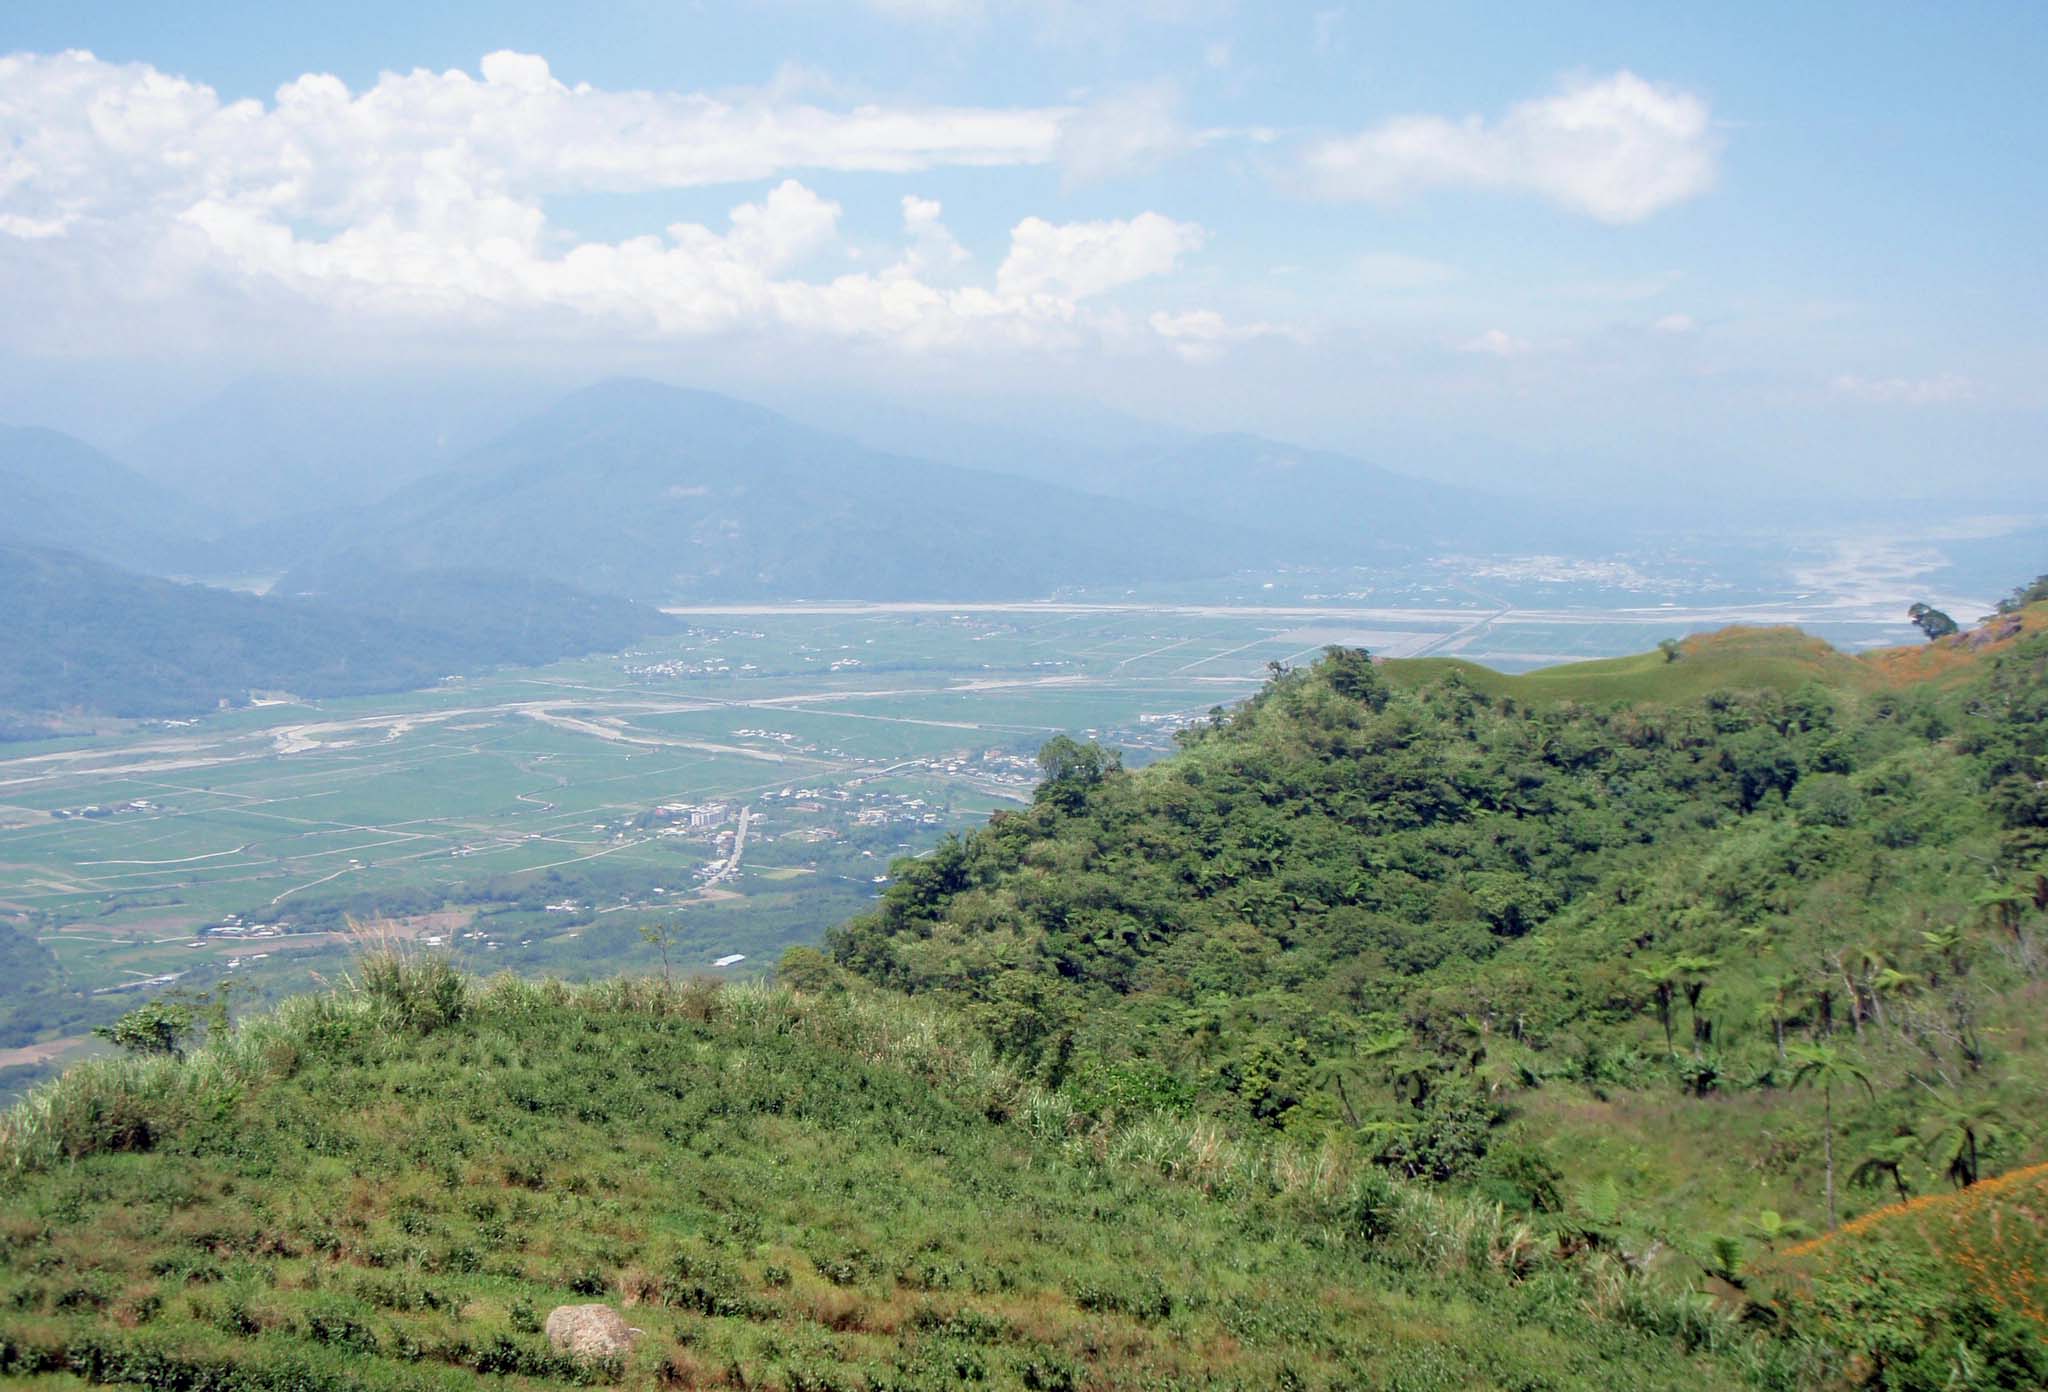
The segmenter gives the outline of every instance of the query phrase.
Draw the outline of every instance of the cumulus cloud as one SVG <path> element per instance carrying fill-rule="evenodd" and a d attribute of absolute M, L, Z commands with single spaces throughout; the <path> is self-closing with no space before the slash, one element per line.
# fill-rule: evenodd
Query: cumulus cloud
<path fill-rule="evenodd" d="M 142 65 L 106 64 L 84 53 L 0 57 L 0 286 L 50 296 L 62 285 L 115 287 L 72 307 L 118 319 L 122 301 L 279 306 L 353 324 L 467 328 L 521 324 L 659 337 L 769 331 L 877 339 L 913 351 L 945 346 L 1063 346 L 1104 328 L 1082 302 L 1138 280 L 1170 273 L 1203 242 L 1202 228 L 1151 211 L 1120 220 L 1057 224 L 1030 216 L 1017 223 L 991 285 L 958 284 L 973 258 L 945 226 L 939 203 L 912 195 L 900 203 L 906 246 L 886 271 L 812 279 L 804 271 L 845 251 L 841 206 L 788 174 L 800 170 L 904 172 L 959 165 L 1043 164 L 1055 158 L 1066 109 L 816 108 L 773 93 L 741 98 L 601 90 L 559 82 L 541 57 L 500 52 L 466 72 L 388 74 L 360 93 L 329 76 L 308 75 L 280 88 L 273 102 L 223 102 L 211 89 Z M 671 189 L 780 178 L 779 184 L 733 207 L 723 227 L 684 221 L 619 241 L 577 241 L 549 220 L 546 200 L 565 194 Z M 49 317 L 20 314 L 0 335 L 28 347 Z"/>
<path fill-rule="evenodd" d="M 194 190 L 308 216 L 345 218 L 368 207 L 543 189 L 549 193 L 650 191 L 763 179 L 798 170 L 911 172 L 948 165 L 1042 164 L 1050 160 L 1068 108 L 857 107 L 839 112 L 763 94 L 738 100 L 686 93 L 607 90 L 561 83 L 541 57 L 500 51 L 481 60 L 479 77 L 462 71 L 387 73 L 360 94 L 330 75 L 310 74 L 280 87 L 272 104 L 221 101 L 212 89 L 140 64 L 114 64 L 74 52 L 0 57 L 1 196 L 27 216 L 125 211 L 141 197 L 189 198 Z"/>
<path fill-rule="evenodd" d="M 921 278 L 944 276 L 956 271 L 973 258 L 942 221 L 943 207 L 938 201 L 907 194 L 901 201 L 904 228 L 909 244 L 901 261 L 892 267 L 891 274 L 898 277 Z"/>
<path fill-rule="evenodd" d="M 1318 142 L 1304 153 L 1302 171 L 1310 188 L 1328 198 L 1393 201 L 1435 188 L 1454 187 L 1530 192 L 1607 223 L 1628 224 L 1705 193 L 1715 181 L 1719 147 L 1706 102 L 1697 96 L 1623 71 L 1602 79 L 1570 82 L 1549 96 L 1517 104 L 1498 120 L 1417 115 L 1397 117 L 1352 136 Z"/>
<path fill-rule="evenodd" d="M 1849 374 L 1836 375 L 1831 384 L 1835 394 L 1865 402 L 1914 406 L 1945 405 L 1968 401 L 1976 395 L 1975 385 L 1968 379 L 1954 373 L 1944 373 L 1933 377 L 1917 378 L 1894 377 L 1870 378 Z"/>
<path fill-rule="evenodd" d="M 1048 296 L 1082 300 L 1136 280 L 1173 271 L 1181 257 L 1200 248 L 1205 234 L 1199 226 L 1149 212 L 1132 219 L 1055 225 L 1038 218 L 1027 218 L 1013 229 L 1010 252 L 997 272 L 996 286 L 1002 294 L 1021 297 Z"/>

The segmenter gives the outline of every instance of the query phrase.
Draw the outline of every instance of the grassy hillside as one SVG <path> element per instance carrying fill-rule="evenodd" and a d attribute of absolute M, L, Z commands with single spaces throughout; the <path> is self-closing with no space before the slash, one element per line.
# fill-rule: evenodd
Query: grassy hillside
<path fill-rule="evenodd" d="M 480 989 L 439 968 L 380 960 L 357 987 L 256 1019 L 193 1059 L 84 1064 L 12 1116 L 0 1138 L 0 1371 L 31 1387 L 62 1374 L 162 1388 L 416 1388 L 577 1383 L 768 1388 L 1692 1388 L 1724 1386 L 1767 1361 L 1714 1309 L 1635 1275 L 1616 1257 L 1568 1258 L 1498 1211 L 1396 1183 L 1334 1150 L 1240 1144 L 1210 1126 L 1161 1116 L 1091 1124 L 1059 1095 L 1031 1086 L 939 1015 L 874 996 L 621 982 L 581 989 L 500 980 Z M 644 1333 L 624 1367 L 580 1369 L 549 1353 L 537 1324 L 556 1303 L 618 1304 Z"/>
<path fill-rule="evenodd" d="M 1867 1355 L 1873 1368 L 1897 1385 L 1952 1386 L 1956 1345 L 1969 1341 L 1971 1330 L 2001 1330 L 2005 1351 L 1970 1370 L 1980 1384 L 2020 1388 L 2048 1384 L 2048 1300 L 2044 1300 L 2042 1272 L 2048 1269 L 2048 1165 L 2036 1165 L 1980 1182 L 1953 1194 L 1931 1194 L 1875 1210 L 1832 1234 L 1797 1245 L 1772 1264 L 1770 1275 L 1784 1306 L 1802 1320 L 1818 1323 L 1849 1320 L 1890 1326 L 1891 1337 L 1876 1343 Z M 1946 1326 L 1935 1339 L 1921 1333 L 1927 1310 L 1940 1311 Z"/>
<path fill-rule="evenodd" d="M 1387 664 L 1387 678 L 1400 689 L 1418 689 L 1453 676 L 1486 695 L 1528 702 L 1574 701 L 1589 704 L 1691 702 L 1717 690 L 1788 692 L 1810 681 L 1854 689 L 1865 686 L 1865 669 L 1853 658 L 1838 652 L 1825 642 L 1790 627 L 1734 628 L 1683 639 L 1675 661 L 1661 651 L 1558 665 L 1519 674 L 1504 674 L 1458 659 L 1412 659 Z"/>
<path fill-rule="evenodd" d="M 2027 1388 L 2048 1384 L 2048 1284 L 2038 1222 L 2048 1127 L 2048 633 L 2026 605 L 1905 681 L 1906 658 L 1848 659 L 1785 632 L 1730 633 L 1665 656 L 1570 669 L 1542 699 L 1447 668 L 1418 674 L 1339 648 L 1187 736 L 1175 757 L 1132 773 L 1098 748 L 1055 739 L 1034 805 L 895 867 L 880 906 L 785 959 L 779 989 L 467 982 L 439 964 L 372 956 L 357 983 L 247 1022 L 193 1057 L 94 1061 L 33 1096 L 0 1129 L 0 1374 L 179 1387 L 420 1387 L 616 1380 L 630 1386 L 832 1387 Z M 582 1298 L 613 1302 L 645 1333 L 625 1364 L 591 1370 L 557 1360 L 536 1331 L 548 1308 Z"/>
<path fill-rule="evenodd" d="M 1851 656 L 1794 627 L 1733 627 L 1683 638 L 1672 655 L 1660 650 L 1622 657 L 1562 664 L 1517 674 L 1505 674 L 1456 658 L 1401 659 L 1385 664 L 1385 676 L 1397 690 L 1418 690 L 1451 678 L 1490 697 L 1529 703 L 1574 702 L 1591 705 L 1622 703 L 1664 705 L 1697 701 L 1715 692 L 1792 692 L 1809 682 L 1850 694 L 1959 684 L 1978 672 L 1986 660 L 2023 639 L 2048 630 L 2048 604 L 2036 602 L 1992 618 L 1979 628 L 1923 645 L 1883 649 Z"/>
<path fill-rule="evenodd" d="M 1242 710 L 1188 736 L 1175 759 L 1128 774 L 1077 746 L 1059 751 L 1036 805 L 898 871 L 880 908 L 831 936 L 835 960 L 869 979 L 955 1004 L 1023 1068 L 1082 1099 L 1134 1099 L 1241 1127 L 1354 1145 L 1393 1171 L 1499 1201 L 1563 1242 L 1586 1225 L 1626 1235 L 1735 1300 L 1757 1294 L 1748 1272 L 1790 1242 L 1897 1197 L 1966 1184 L 2048 1157 L 2048 1035 L 2039 1024 L 2048 998 L 2048 641 L 2031 615 L 2009 633 L 1948 655 L 1943 680 L 1910 684 L 1790 632 L 1734 632 L 1681 652 L 1491 680 L 1342 653 L 1278 679 Z"/>

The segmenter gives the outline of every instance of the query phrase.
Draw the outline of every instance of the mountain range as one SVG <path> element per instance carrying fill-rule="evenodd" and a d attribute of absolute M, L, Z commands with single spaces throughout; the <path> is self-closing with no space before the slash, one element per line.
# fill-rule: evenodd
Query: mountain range
<path fill-rule="evenodd" d="M 90 725 L 89 716 L 154 717 L 191 714 L 246 702 L 254 691 L 286 691 L 302 697 L 340 696 L 410 689 L 501 664 L 540 664 L 582 652 L 613 649 L 675 624 L 667 615 L 617 598 L 586 595 L 548 582 L 443 571 L 425 572 L 316 601 L 254 595 L 135 574 L 80 554 L 0 542 L 0 738 L 30 738 Z"/>
<path fill-rule="evenodd" d="M 1018 477 L 879 453 L 730 398 L 634 380 L 615 380 L 580 391 L 435 475 L 367 508 L 334 517 L 323 542 L 283 583 L 312 591 L 356 570 L 408 571 L 434 564 L 483 569 L 517 556 L 520 569 L 589 590 L 646 600 L 804 598 L 1024 598 L 1071 584 L 1114 584 L 1215 574 L 1283 556 L 1281 540 L 1133 502 L 1109 499 Z"/>
<path fill-rule="evenodd" d="M 0 708 L 21 715 L 184 713 L 270 687 L 310 695 L 393 689 L 492 664 L 539 662 L 627 642 L 648 631 L 662 602 L 791 599 L 1021 599 L 1068 589 L 1193 579 L 1294 562 L 1402 559 L 1487 524 L 1487 500 L 1347 459 L 1248 436 L 1190 437 L 1132 426 L 1108 449 L 1077 445 L 1059 431 L 1011 436 L 1006 452 L 955 434 L 958 447 L 998 455 L 1012 473 L 888 452 L 728 396 L 618 378 L 583 389 L 486 438 L 484 394 L 463 398 L 423 453 L 421 427 L 365 407 L 352 421 L 345 396 L 310 402 L 289 384 L 249 383 L 133 442 L 146 473 L 76 439 L 44 428 L 0 429 L 0 584 L 11 669 L 0 687 Z M 182 582 L 197 578 L 271 591 L 265 599 Z"/>

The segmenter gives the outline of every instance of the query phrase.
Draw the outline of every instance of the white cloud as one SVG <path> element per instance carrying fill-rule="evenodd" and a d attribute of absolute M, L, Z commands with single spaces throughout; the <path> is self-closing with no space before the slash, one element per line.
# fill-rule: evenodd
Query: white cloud
<path fill-rule="evenodd" d="M 549 221 L 545 200 L 562 194 L 669 189 L 780 176 L 793 169 L 898 171 L 950 166 L 1051 161 L 1067 109 L 815 108 L 772 95 L 728 99 L 565 86 L 533 55 L 489 54 L 476 77 L 460 72 L 387 75 L 359 94 L 331 76 L 307 75 L 280 88 L 274 102 L 222 102 L 212 90 L 142 65 L 115 65 L 75 54 L 0 57 L 0 293 L 39 306 L 0 322 L 0 342 L 32 350 L 61 332 L 74 347 L 97 328 L 102 342 L 120 342 L 138 305 L 198 324 L 237 314 L 313 331 L 340 324 L 375 331 L 520 329 L 649 338 L 756 332 L 873 339 L 905 349 L 1066 346 L 1124 331 L 1082 301 L 1175 268 L 1204 241 L 1202 228 L 1149 210 L 1129 219 L 1057 224 L 1030 216 L 1016 223 L 993 284 L 959 284 L 973 258 L 945 226 L 939 203 L 911 195 L 900 203 L 907 246 L 885 271 L 809 280 L 804 269 L 845 251 L 841 206 L 791 177 L 733 208 L 723 229 L 687 221 L 616 241 L 579 241 Z"/>
<path fill-rule="evenodd" d="M 1837 395 L 1865 402 L 1914 406 L 1945 405 L 1968 401 L 1976 395 L 1975 385 L 1968 379 L 1952 373 L 1924 378 L 1868 378 L 1850 374 L 1837 375 L 1830 385 Z"/>
<path fill-rule="evenodd" d="M 1002 294 L 1021 297 L 1052 295 L 1079 301 L 1136 280 L 1173 271 L 1182 257 L 1198 249 L 1206 236 L 1200 227 L 1148 211 L 1134 219 L 1053 225 L 1039 218 L 1027 218 L 1013 229 L 1010 252 L 997 272 L 997 289 Z"/>
<path fill-rule="evenodd" d="M 1697 328 L 1697 323 L 1692 316 L 1682 313 L 1671 313 L 1663 316 L 1654 321 L 1651 326 L 1654 332 L 1671 335 L 1683 335 L 1693 333 Z"/>
<path fill-rule="evenodd" d="M 1390 201 L 1441 186 L 1532 192 L 1604 222 L 1631 223 L 1704 193 L 1715 181 L 1719 146 L 1706 103 L 1700 97 L 1622 71 L 1604 79 L 1572 82 L 1551 96 L 1520 103 L 1494 123 L 1475 116 L 1460 120 L 1428 115 L 1399 116 L 1353 136 L 1323 141 L 1307 150 L 1302 167 L 1310 187 L 1327 198 Z"/>
<path fill-rule="evenodd" d="M 1062 123 L 1055 155 L 1071 182 L 1087 183 L 1149 171 L 1170 158 L 1194 148 L 1198 141 L 1179 119 L 1181 95 L 1176 83 L 1160 81 L 1115 92 L 1068 116 Z"/>
<path fill-rule="evenodd" d="M 1207 363 L 1220 359 L 1229 345 L 1267 336 L 1294 336 L 1281 326 L 1260 322 L 1232 325 L 1218 311 L 1194 310 L 1178 313 L 1154 312 L 1146 320 L 1154 332 L 1167 341 L 1178 355 L 1190 363 Z"/>
<path fill-rule="evenodd" d="M 942 205 L 937 201 L 906 194 L 901 201 L 904 230 L 910 242 L 901 261 L 890 272 L 897 277 L 926 278 L 951 274 L 973 258 L 942 222 Z"/>
<path fill-rule="evenodd" d="M 461 71 L 388 73 L 360 94 L 329 75 L 309 74 L 280 87 L 273 103 L 223 102 L 211 89 L 141 64 L 118 65 L 73 53 L 0 56 L 0 199 L 16 217 L 118 217 L 155 202 L 188 206 L 202 197 L 267 209 L 304 220 L 345 222 L 368 213 L 466 213 L 493 200 L 601 191 L 637 192 L 766 179 L 797 170 L 908 172 L 946 166 L 1042 164 L 1050 161 L 1069 108 L 856 107 L 840 111 L 799 103 L 772 92 L 728 99 L 689 93 L 605 90 L 556 81 L 543 58 L 500 51 L 482 59 L 479 79 Z"/>
<path fill-rule="evenodd" d="M 11 214 L 0 214 L 0 234 L 27 241 L 40 240 L 61 236 L 67 231 L 71 221 L 69 217 L 36 218 Z"/>
<path fill-rule="evenodd" d="M 1459 345 L 1460 351 L 1494 356 L 1504 358 L 1519 356 L 1531 351 L 1534 346 L 1528 341 L 1516 337 L 1499 328 L 1491 328 L 1474 338 Z"/>

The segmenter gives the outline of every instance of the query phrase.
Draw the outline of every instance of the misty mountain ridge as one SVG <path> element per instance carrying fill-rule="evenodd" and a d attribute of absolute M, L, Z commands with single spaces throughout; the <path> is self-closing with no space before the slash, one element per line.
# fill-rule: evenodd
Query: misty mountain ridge
<path fill-rule="evenodd" d="M 24 738 L 79 725 L 81 716 L 136 718 L 192 714 L 245 703 L 257 691 L 286 691 L 307 698 L 369 694 L 427 687 L 451 674 L 479 672 L 499 665 L 538 665 L 576 654 L 622 648 L 640 637 L 679 626 L 668 615 L 612 597 L 590 596 L 538 579 L 432 571 L 358 586 L 317 600 L 248 594 L 130 573 L 81 554 L 0 542 L 0 694 L 0 738 Z"/>
<path fill-rule="evenodd" d="M 418 379 L 351 381 L 264 374 L 245 378 L 127 438 L 117 453 L 160 485 L 205 503 L 214 537 L 284 518 L 366 505 L 447 468 L 465 452 L 498 432 L 506 418 L 534 399 L 527 382 L 440 376 Z"/>
<path fill-rule="evenodd" d="M 184 539 L 197 535 L 207 525 L 204 510 L 72 436 L 44 428 L 0 426 L 0 540 L 77 551 L 110 563 L 147 570 L 175 568 L 184 557 Z"/>
<path fill-rule="evenodd" d="M 245 380 L 133 439 L 137 470 L 54 431 L 0 434 L 0 502 L 10 503 L 0 534 L 171 577 L 291 573 L 287 587 L 313 591 L 357 585 L 362 576 L 436 569 L 525 572 L 584 590 L 652 600 L 772 598 L 1027 598 L 1063 588 L 1213 577 L 1254 565 L 1410 560 L 1428 546 L 1485 544 L 1510 509 L 1490 499 L 1334 454 L 1244 434 L 1197 436 L 1121 416 L 1046 419 L 1042 429 L 965 422 L 876 403 L 867 427 L 837 433 L 730 396 L 634 378 L 612 378 L 571 393 L 537 415 L 489 433 L 511 393 L 467 382 L 435 411 L 436 387 L 326 386 L 262 376 Z M 1515 509 L 1515 534 L 1527 541 L 1528 510 Z"/>
<path fill-rule="evenodd" d="M 1108 584 L 1205 576 L 1285 558 L 1285 543 L 1254 532 L 1014 476 L 873 451 L 735 398 L 634 379 L 613 379 L 577 392 L 466 456 L 451 469 L 337 520 L 327 539 L 284 583 L 316 591 L 351 573 L 427 568 L 501 569 L 512 556 L 522 570 L 587 590 L 648 600 L 796 598 L 1023 598 L 1075 584 Z"/>

